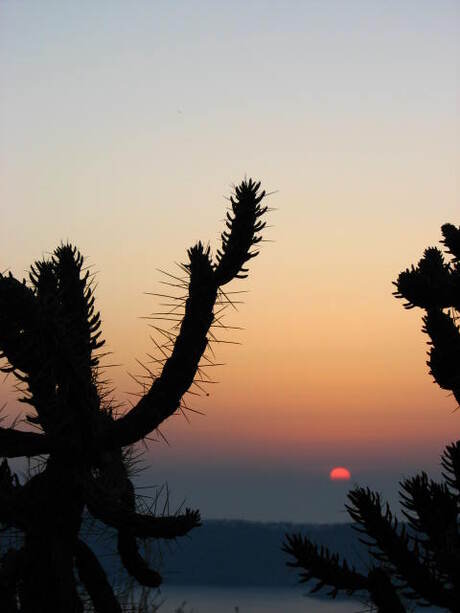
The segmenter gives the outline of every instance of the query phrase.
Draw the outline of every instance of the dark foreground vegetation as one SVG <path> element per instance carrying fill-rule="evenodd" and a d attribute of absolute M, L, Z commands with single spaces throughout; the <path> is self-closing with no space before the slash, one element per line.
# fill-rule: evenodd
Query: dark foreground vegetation
<path fill-rule="evenodd" d="M 365 590 L 371 602 L 380 613 L 404 613 L 408 608 L 407 599 L 420 605 L 433 605 L 456 612 L 460 611 L 460 544 L 459 521 L 460 486 L 460 440 L 447 446 L 441 459 L 444 480 L 440 483 L 433 481 L 423 472 L 400 483 L 400 499 L 407 525 L 399 522 L 389 507 L 383 503 L 379 494 L 367 488 L 357 487 L 348 494 L 349 502 L 347 510 L 374 560 L 368 571 L 357 570 L 350 561 L 340 559 L 339 554 L 317 544 L 308 536 L 297 533 L 288 534 L 283 548 L 293 559 L 288 565 L 302 570 L 301 581 L 305 582 L 316 579 L 315 592 L 328 585 L 333 598 L 341 591 L 350 594 Z M 460 334 L 459 325 L 460 299 L 460 228 L 447 224 L 442 226 L 443 242 L 451 261 L 446 261 L 442 251 L 435 247 L 426 249 L 418 265 L 402 272 L 397 279 L 395 296 L 405 300 L 405 308 L 419 307 L 425 311 L 423 318 L 423 331 L 430 337 L 428 366 L 435 381 L 442 389 L 451 392 L 458 406 L 460 402 Z"/>
<path fill-rule="evenodd" d="M 247 276 L 246 262 L 259 253 L 251 248 L 261 240 L 259 233 L 266 225 L 260 219 L 267 209 L 260 205 L 265 196 L 258 183 L 248 179 L 235 188 L 216 259 L 200 241 L 188 251 L 188 262 L 180 267 L 184 276 L 172 278 L 172 284 L 180 288 L 182 295 L 169 297 L 175 303 L 168 318 L 177 320 L 177 333 L 163 330 L 167 342 L 161 347 L 160 372 L 149 377 L 145 392 L 127 413 L 117 416 L 99 366 L 102 345 L 99 313 L 95 311 L 92 279 L 78 250 L 69 244 L 59 246 L 50 258 L 35 262 L 26 281 L 17 280 L 12 274 L 0 275 L 0 348 L 4 371 L 14 374 L 22 389 L 23 399 L 33 410 L 26 418 L 36 428 L 36 432 L 0 427 L 0 458 L 41 457 L 43 462 L 24 484 L 19 482 L 4 459 L 0 469 L 0 522 L 3 528 L 15 531 L 15 536 L 0 562 L 0 612 L 8 613 L 80 613 L 90 606 L 98 613 L 119 613 L 122 609 L 99 560 L 81 533 L 82 516 L 85 510 L 102 524 L 116 530 L 118 556 L 128 574 L 142 586 L 157 587 L 162 579 L 158 571 L 148 565 L 139 548 L 139 539 L 176 539 L 201 524 L 199 512 L 190 510 L 170 515 L 139 510 L 131 477 L 132 447 L 158 428 L 163 421 L 178 411 L 190 408 L 182 398 L 193 384 L 207 383 L 205 365 L 213 363 L 212 356 L 205 356 L 205 364 L 200 364 L 214 331 L 223 325 L 217 312 L 231 302 L 222 288 L 234 279 Z"/>

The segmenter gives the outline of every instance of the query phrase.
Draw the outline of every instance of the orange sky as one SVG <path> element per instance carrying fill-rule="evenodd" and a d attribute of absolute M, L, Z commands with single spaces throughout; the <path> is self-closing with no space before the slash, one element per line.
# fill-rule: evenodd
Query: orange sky
<path fill-rule="evenodd" d="M 243 344 L 216 346 L 216 357 L 228 365 L 215 369 L 218 382 L 209 398 L 194 399 L 193 406 L 206 412 L 206 417 L 193 415 L 190 426 L 179 416 L 163 428 L 173 447 L 155 446 L 156 455 L 198 462 L 206 456 L 225 463 L 236 456 L 251 465 L 266 461 L 325 475 L 334 463 L 359 471 L 417 467 L 436 468 L 443 445 L 457 436 L 459 418 L 453 401 L 429 380 L 419 311 L 407 311 L 391 296 L 393 279 L 440 239 L 440 225 L 446 222 L 458 224 L 459 100 L 458 82 L 459 20 L 454 2 L 428 3 L 370 3 L 358 1 L 348 4 L 293 3 L 289 12 L 270 2 L 262 12 L 256 3 L 218 10 L 206 1 L 195 5 L 139 2 L 133 12 L 122 2 L 110 3 L 110 19 L 102 4 L 79 6 L 3 4 L 0 27 L 0 195 L 2 206 L 0 233 L 0 268 L 22 276 L 32 261 L 51 251 L 62 240 L 74 241 L 97 271 L 97 295 L 106 341 L 120 367 L 110 370 L 120 400 L 136 388 L 126 372 L 140 372 L 136 361 L 153 350 L 146 321 L 139 318 L 158 309 L 160 300 L 142 292 L 163 292 L 157 267 L 174 272 L 174 261 L 184 261 L 187 248 L 200 239 L 216 247 L 231 184 L 247 175 L 259 178 L 272 194 L 266 245 L 251 267 L 250 279 L 235 284 L 234 290 L 249 290 L 238 313 L 228 313 L 228 323 L 245 329 L 227 337 Z M 12 418 L 17 412 L 7 382 L 0 391 Z"/>

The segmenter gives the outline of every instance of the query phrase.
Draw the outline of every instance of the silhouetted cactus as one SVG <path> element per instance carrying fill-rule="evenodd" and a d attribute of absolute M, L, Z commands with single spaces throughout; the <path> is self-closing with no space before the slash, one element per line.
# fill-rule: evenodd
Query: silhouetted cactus
<path fill-rule="evenodd" d="M 444 483 L 436 483 L 423 473 L 401 482 L 400 499 L 407 524 L 400 524 L 387 505 L 383 505 L 379 494 L 358 486 L 348 494 L 350 503 L 346 507 L 358 531 L 364 535 L 362 542 L 368 546 L 375 563 L 367 574 L 360 573 L 326 549 L 319 547 L 300 535 L 287 535 L 283 550 L 295 558 L 287 565 L 303 569 L 301 581 L 318 580 L 313 592 L 330 585 L 333 598 L 341 589 L 349 594 L 363 590 L 380 613 L 395 613 L 407 611 L 401 595 L 413 600 L 420 604 L 430 604 L 454 611 L 460 611 L 460 544 L 459 521 L 460 487 L 460 440 L 447 446 L 441 459 Z M 419 307 L 425 310 L 423 331 L 430 336 L 429 366 L 431 375 L 441 388 L 451 391 L 460 404 L 460 333 L 458 322 L 460 307 L 460 228 L 447 224 L 442 226 L 443 242 L 452 260 L 447 262 L 438 248 L 427 248 L 418 265 L 402 272 L 395 283 L 397 290 L 394 295 L 406 300 L 405 308 Z"/>
<path fill-rule="evenodd" d="M 118 554 L 127 572 L 144 586 L 159 586 L 161 578 L 157 571 L 149 567 L 139 552 L 137 538 L 176 539 L 200 524 L 200 512 L 189 510 L 171 517 L 137 512 L 134 488 L 130 480 L 127 463 L 127 450 L 154 430 L 180 408 L 182 398 L 194 381 L 215 320 L 214 307 L 227 299 L 221 287 L 233 279 L 247 276 L 244 264 L 258 253 L 251 250 L 261 239 L 258 233 L 266 226 L 260 219 L 268 208 L 260 205 L 266 193 L 260 190 L 260 184 L 250 179 L 236 187 L 217 259 L 213 262 L 209 249 L 200 242 L 188 250 L 188 263 L 182 266 L 188 276 L 185 285 L 187 295 L 183 300 L 184 313 L 180 317 L 177 336 L 171 338 L 170 355 L 166 357 L 160 373 L 134 407 L 118 419 L 107 402 L 99 379 L 100 317 L 93 306 L 95 301 L 89 273 L 83 266 L 83 258 L 75 247 L 68 244 L 59 246 L 50 258 L 37 262 L 32 266 L 28 281 L 18 281 L 12 274 L 0 276 L 0 357 L 5 358 L 4 372 L 12 372 L 26 390 L 24 400 L 36 410 L 27 419 L 40 429 L 42 433 L 26 432 L 11 428 L 0 428 L 0 458 L 46 456 L 42 470 L 22 485 L 11 472 L 6 458 L 0 466 L 0 524 L 17 529 L 24 535 L 22 548 L 9 550 L 0 561 L 0 611 L 44 613 L 73 613 L 84 611 L 77 589 L 76 572 L 98 613 L 120 612 L 121 608 L 97 558 L 80 534 L 82 515 L 86 508 L 93 517 L 118 531 Z"/>

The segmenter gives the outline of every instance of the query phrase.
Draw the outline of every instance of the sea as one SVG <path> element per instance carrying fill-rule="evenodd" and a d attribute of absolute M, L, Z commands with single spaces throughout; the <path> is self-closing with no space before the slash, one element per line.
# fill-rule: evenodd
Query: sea
<path fill-rule="evenodd" d="M 326 600 L 307 596 L 307 590 L 280 588 L 264 588 L 240 587 L 230 588 L 191 586 L 178 586 L 165 586 L 155 598 L 155 602 L 159 605 L 158 613 L 364 613 L 370 610 L 368 605 L 355 599 Z"/>

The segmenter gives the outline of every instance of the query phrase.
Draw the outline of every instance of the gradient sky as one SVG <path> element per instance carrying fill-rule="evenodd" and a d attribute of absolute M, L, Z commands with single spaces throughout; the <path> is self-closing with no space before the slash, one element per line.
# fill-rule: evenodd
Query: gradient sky
<path fill-rule="evenodd" d="M 227 365 L 215 369 L 218 381 L 209 397 L 193 399 L 192 405 L 207 416 L 172 417 L 162 430 L 171 444 L 151 443 L 142 484 L 169 483 L 173 504 L 186 497 L 188 506 L 200 506 L 203 516 L 302 521 L 342 521 L 347 484 L 328 482 L 329 470 L 336 464 L 350 468 L 353 481 L 372 486 L 394 501 L 398 479 L 422 468 L 437 476 L 443 445 L 459 436 L 455 402 L 430 381 L 426 365 L 426 340 L 421 332 L 420 311 L 407 311 L 392 296 L 392 282 L 401 270 L 418 260 L 426 246 L 438 243 L 442 222 L 459 223 L 459 4 L 452 1 L 205 2 L 9 1 L 0 2 L 0 268 L 22 276 L 32 261 L 51 252 L 62 239 L 76 243 L 98 273 L 97 297 L 108 347 L 122 366 L 109 371 L 122 402 L 137 388 L 127 373 L 141 372 L 137 361 L 153 350 L 144 316 L 158 309 L 160 300 L 142 292 L 162 292 L 160 268 L 175 272 L 174 261 L 185 261 L 185 250 L 200 238 L 216 248 L 231 185 L 247 175 L 259 178 L 271 192 L 268 238 L 247 279 L 234 284 L 233 290 L 248 290 L 238 313 L 229 313 L 227 323 L 245 328 L 225 337 L 243 344 L 215 346 L 216 357 Z M 18 412 L 8 379 L 0 391 L 0 402 L 8 400 L 7 413 L 13 418 Z"/>

